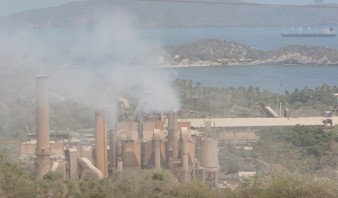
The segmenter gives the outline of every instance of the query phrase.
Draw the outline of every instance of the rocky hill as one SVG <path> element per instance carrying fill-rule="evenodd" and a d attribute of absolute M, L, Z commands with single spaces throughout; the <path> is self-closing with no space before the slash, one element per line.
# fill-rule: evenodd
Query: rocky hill
<path fill-rule="evenodd" d="M 170 46 L 165 48 L 169 54 L 169 59 L 167 64 L 174 66 L 203 66 L 234 65 L 258 65 L 262 64 L 283 65 L 295 64 L 300 65 L 308 65 L 312 64 L 321 65 L 338 65 L 338 50 L 316 46 L 311 47 L 309 46 L 289 46 L 274 50 L 265 51 L 235 42 L 212 39 L 207 39 L 203 40 L 200 40 L 190 43 L 177 46 Z"/>
<path fill-rule="evenodd" d="M 84 1 L 69 3 L 62 6 L 30 10 L 0 18 L 0 27 L 15 27 L 19 26 L 40 27 L 86 27 L 91 26 L 97 22 L 97 16 L 103 13 L 108 13 L 113 14 L 121 10 L 126 10 L 137 18 L 137 24 L 141 26 L 199 26 L 250 25 L 307 25 L 330 24 L 338 24 L 338 9 L 336 4 L 325 4 L 325 8 L 312 6 L 302 7 L 266 6 L 252 4 L 248 5 L 241 5 L 245 1 L 233 0 L 226 0 L 220 1 L 230 4 L 200 3 L 186 3 L 164 2 L 133 0 L 84 0 Z M 217 0 L 203 0 L 206 1 L 217 2 Z"/>

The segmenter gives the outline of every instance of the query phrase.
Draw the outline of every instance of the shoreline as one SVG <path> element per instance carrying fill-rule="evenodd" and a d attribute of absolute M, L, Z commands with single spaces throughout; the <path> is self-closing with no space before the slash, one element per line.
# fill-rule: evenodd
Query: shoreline
<path fill-rule="evenodd" d="M 172 68 L 193 68 L 210 67 L 240 67 L 249 66 L 247 67 L 256 66 L 272 66 L 270 67 L 279 66 L 305 66 L 303 67 L 310 66 L 338 66 L 338 64 L 320 64 L 322 65 L 316 64 L 247 64 L 229 65 L 215 65 L 209 64 L 211 65 L 173 65 L 159 66 L 159 68 L 169 69 Z"/>

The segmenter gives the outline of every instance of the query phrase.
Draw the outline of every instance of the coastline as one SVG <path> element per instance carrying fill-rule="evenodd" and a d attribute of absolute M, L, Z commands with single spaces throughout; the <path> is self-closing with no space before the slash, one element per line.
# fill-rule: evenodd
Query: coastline
<path fill-rule="evenodd" d="M 250 64 L 226 65 L 211 65 L 213 64 L 207 65 L 171 65 L 159 66 L 159 68 L 165 68 L 163 69 L 170 68 L 195 68 L 212 67 L 232 67 L 230 68 L 236 67 L 249 66 L 247 67 L 256 66 L 272 66 L 270 67 L 279 66 L 305 66 L 303 67 L 316 65 L 319 66 L 338 66 L 338 64 L 320 64 L 322 65 L 316 64 L 276 64 L 266 63 L 264 64 Z"/>

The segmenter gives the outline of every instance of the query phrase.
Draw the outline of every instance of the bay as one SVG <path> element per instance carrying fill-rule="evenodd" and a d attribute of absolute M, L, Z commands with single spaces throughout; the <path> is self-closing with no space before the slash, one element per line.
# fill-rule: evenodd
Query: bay
<path fill-rule="evenodd" d="M 292 91 L 296 89 L 311 88 L 313 89 L 324 84 L 331 86 L 338 86 L 338 80 L 337 76 L 338 72 L 338 66 L 319 66 L 315 65 L 299 66 L 286 66 L 264 65 L 257 65 L 253 66 L 229 66 L 207 67 L 176 68 L 167 69 L 175 77 L 179 79 L 191 80 L 195 83 L 200 83 L 205 86 L 231 88 L 232 87 L 236 88 L 239 87 L 258 87 L 262 90 L 267 90 L 276 93 L 282 93 L 287 90 Z"/>

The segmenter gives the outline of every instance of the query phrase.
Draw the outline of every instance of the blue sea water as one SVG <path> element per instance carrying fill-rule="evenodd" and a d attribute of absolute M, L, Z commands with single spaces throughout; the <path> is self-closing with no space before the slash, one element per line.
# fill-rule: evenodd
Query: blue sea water
<path fill-rule="evenodd" d="M 338 86 L 338 80 L 337 76 L 338 72 L 338 66 L 319 66 L 315 65 L 299 66 L 285 66 L 263 65 L 259 65 L 257 66 L 235 66 L 209 67 L 179 68 L 168 69 L 176 78 L 190 80 L 196 83 L 198 82 L 205 86 L 218 87 L 223 87 L 227 88 L 232 87 L 258 87 L 262 90 L 268 90 L 277 93 L 282 93 L 286 90 L 291 91 L 295 89 L 303 89 L 304 87 L 311 88 L 315 88 L 324 84 L 324 83 L 331 86 Z"/>

